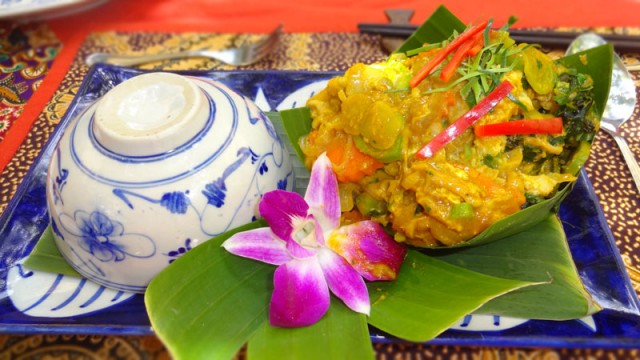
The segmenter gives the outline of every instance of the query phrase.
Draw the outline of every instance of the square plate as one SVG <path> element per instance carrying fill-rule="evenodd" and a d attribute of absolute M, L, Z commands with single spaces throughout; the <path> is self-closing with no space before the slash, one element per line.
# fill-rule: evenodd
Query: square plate
<path fill-rule="evenodd" d="M 129 78 L 144 73 L 139 70 L 120 68 L 107 65 L 99 65 L 90 69 L 69 109 L 20 185 L 0 220 L 0 332 L 147 335 L 153 333 L 145 311 L 143 297 L 113 291 L 75 279 L 71 290 L 60 290 L 68 277 L 45 274 L 45 285 L 28 285 L 27 291 L 21 290 L 20 281 L 28 284 L 38 275 L 20 265 L 20 261 L 28 255 L 48 224 L 45 194 L 45 182 L 48 163 L 56 143 L 71 120 L 115 85 Z M 576 266 L 585 286 L 604 310 L 592 316 L 577 320 L 565 321 L 550 321 L 519 319 L 494 316 L 470 315 L 429 343 L 434 344 L 488 346 L 601 347 L 637 347 L 640 343 L 640 303 L 627 275 L 622 260 L 591 185 L 583 171 L 572 192 L 563 203 L 559 212 Z M 180 72 L 186 75 L 204 77 L 222 82 L 253 100 L 266 112 L 302 106 L 307 98 L 323 88 L 327 80 L 338 73 L 331 72 L 267 71 L 225 71 L 221 72 Z M 392 342 L 401 341 L 371 328 L 372 340 L 378 342 Z M 107 298 L 107 305 L 94 306 L 99 297 Z M 79 300 L 88 288 L 92 292 L 78 304 L 71 305 Z M 74 313 L 73 306 L 84 309 Z M 549 298 L 549 306 L 553 306 L 553 300 Z"/>

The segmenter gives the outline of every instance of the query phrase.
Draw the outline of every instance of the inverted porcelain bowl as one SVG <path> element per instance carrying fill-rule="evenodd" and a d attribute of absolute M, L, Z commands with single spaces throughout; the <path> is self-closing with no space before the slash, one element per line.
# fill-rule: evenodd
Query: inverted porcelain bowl
<path fill-rule="evenodd" d="M 152 278 L 175 259 L 193 247 L 221 233 L 254 220 L 257 216 L 257 205 L 263 193 L 276 189 L 293 190 L 293 172 L 287 151 L 268 118 L 249 100 L 218 82 L 165 73 L 151 73 L 135 77 L 118 85 L 70 123 L 54 152 L 48 169 L 47 186 L 47 202 L 57 246 L 68 262 L 86 278 L 108 287 L 126 291 L 143 292 Z"/>

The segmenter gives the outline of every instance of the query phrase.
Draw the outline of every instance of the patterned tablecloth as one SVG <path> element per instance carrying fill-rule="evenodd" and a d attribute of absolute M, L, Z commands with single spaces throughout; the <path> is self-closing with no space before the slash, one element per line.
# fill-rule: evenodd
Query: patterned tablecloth
<path fill-rule="evenodd" d="M 37 120 L 24 142 L 2 174 L 0 185 L 0 213 L 4 210 L 22 179 L 47 139 L 67 109 L 88 69 L 83 60 L 92 51 L 108 51 L 121 53 L 168 52 L 198 48 L 218 49 L 253 40 L 247 35 L 199 33 L 141 33 L 103 32 L 92 34 L 85 40 L 60 87 Z M 640 196 L 636 189 L 621 154 L 613 140 L 601 132 L 596 138 L 592 154 L 586 168 L 635 288 L 640 291 Z M 14 122 L 19 120 L 22 109 L 45 75 L 61 46 L 45 24 L 25 27 L 21 33 L 0 26 L 0 141 Z M 152 336 L 46 335 L 0 334 L 0 359 L 37 359 L 115 358 L 130 359 L 169 358 L 169 354 L 157 338 Z M 372 62 L 386 57 L 378 36 L 353 33 L 286 33 L 275 51 L 263 61 L 247 69 L 306 70 L 344 70 L 355 62 Z M 595 359 L 616 358 L 640 358 L 640 350 L 486 348 L 403 344 L 376 344 L 375 349 L 379 359 L 419 359 L 423 358 L 470 359 L 590 358 Z M 210 60 L 190 59 L 146 65 L 147 69 L 179 70 L 184 69 L 208 70 L 232 68 Z M 624 127 L 623 134 L 629 141 L 632 150 L 640 159 L 640 119 L 637 108 L 633 119 Z M 600 32 L 640 33 L 640 29 L 603 29 L 594 29 Z M 640 62 L 640 54 L 622 54 L 627 64 Z"/>

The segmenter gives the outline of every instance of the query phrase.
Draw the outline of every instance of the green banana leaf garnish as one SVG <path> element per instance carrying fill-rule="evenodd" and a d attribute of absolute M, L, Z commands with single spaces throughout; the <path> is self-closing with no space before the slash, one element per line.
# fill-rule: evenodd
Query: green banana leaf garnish
<path fill-rule="evenodd" d="M 332 296 L 330 310 L 318 323 L 308 327 L 296 329 L 285 329 L 270 326 L 266 320 L 249 340 L 247 347 L 247 358 L 252 359 L 303 359 L 307 360 L 342 359 L 371 359 L 375 357 L 371 342 L 366 316 L 352 311 L 336 298 Z"/>
<path fill-rule="evenodd" d="M 46 272 L 57 273 L 80 278 L 82 277 L 62 256 L 58 249 L 53 236 L 53 230 L 49 225 L 45 230 L 36 244 L 36 245 L 23 264 L 25 267 Z"/>
<path fill-rule="evenodd" d="M 519 318 L 530 318 L 534 313 L 536 318 L 552 320 L 561 320 L 574 319 L 599 311 L 600 307 L 585 290 L 579 278 L 570 254 L 561 222 L 556 215 L 550 213 L 537 226 L 504 239 L 480 246 L 459 248 L 450 250 L 427 251 L 428 254 L 440 260 L 485 274 L 543 283 L 534 287 L 518 289 L 486 303 L 475 312 L 489 314 L 495 314 Z M 548 301 L 553 297 L 553 307 Z"/>
<path fill-rule="evenodd" d="M 452 266 L 433 257 L 427 256 L 415 250 L 409 250 L 397 280 L 392 282 L 369 283 L 368 287 L 372 305 L 372 309 L 369 323 L 377 328 L 400 338 L 421 343 L 430 340 L 459 321 L 461 313 L 470 313 L 487 302 L 521 288 L 537 289 L 542 282 L 532 282 L 492 278 L 479 272 L 469 271 L 464 267 Z"/>
<path fill-rule="evenodd" d="M 460 20 L 444 6 L 439 6 L 432 14 L 399 48 L 394 51 L 396 53 L 404 53 L 421 47 L 426 43 L 437 43 L 446 39 L 455 31 L 459 33 L 465 30 L 466 25 Z"/>
<path fill-rule="evenodd" d="M 273 328 L 268 323 L 268 307 L 270 295 L 273 290 L 272 279 L 275 267 L 229 254 L 219 245 L 232 234 L 228 233 L 203 243 L 178 259 L 153 279 L 146 292 L 145 301 L 154 330 L 176 359 L 231 358 L 247 340 L 249 359 L 372 358 L 371 342 L 367 328 L 367 322 L 394 335 L 408 340 L 425 341 L 437 336 L 457 321 L 489 300 L 523 287 L 537 287 L 540 281 L 506 279 L 480 273 L 411 251 L 404 263 L 398 279 L 392 282 L 375 282 L 368 285 L 373 309 L 369 317 L 349 311 L 339 300 L 333 299 L 328 313 L 317 323 L 309 327 L 289 329 Z M 250 229 L 264 224 L 254 223 L 234 231 Z"/>

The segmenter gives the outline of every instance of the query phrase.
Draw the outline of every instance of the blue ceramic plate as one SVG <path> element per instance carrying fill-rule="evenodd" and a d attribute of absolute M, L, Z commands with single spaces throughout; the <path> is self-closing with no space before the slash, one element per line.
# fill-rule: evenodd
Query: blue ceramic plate
<path fill-rule="evenodd" d="M 90 70 L 68 111 L 19 187 L 0 220 L 0 331 L 16 333 L 130 334 L 144 335 L 153 333 L 145 310 L 142 296 L 109 290 L 86 281 L 66 276 L 35 272 L 21 266 L 21 260 L 27 256 L 48 224 L 44 186 L 48 162 L 55 144 L 71 119 L 118 83 L 141 73 L 137 70 L 98 65 Z M 619 253 L 587 176 L 583 172 L 572 192 L 560 207 L 560 215 L 576 265 L 585 287 L 605 309 L 595 315 L 578 320 L 558 322 L 475 315 L 466 317 L 458 324 L 429 343 L 436 344 L 486 346 L 561 347 L 637 347 L 640 343 L 640 303 L 627 275 Z M 321 72 L 242 71 L 183 73 L 218 80 L 254 100 L 263 110 L 272 111 L 301 106 L 307 98 L 324 87 L 327 80 L 337 74 Z M 372 329 L 372 340 L 382 342 L 400 341 Z M 302 178 L 297 180 L 297 186 L 305 186 Z M 553 299 L 549 299 L 549 306 L 553 306 Z"/>

